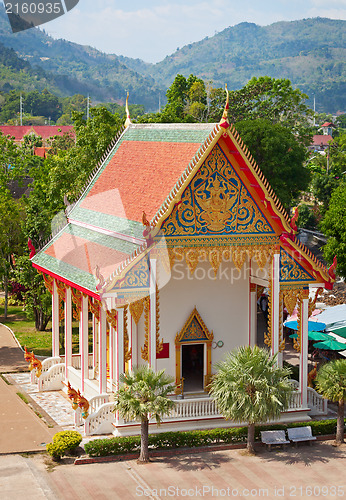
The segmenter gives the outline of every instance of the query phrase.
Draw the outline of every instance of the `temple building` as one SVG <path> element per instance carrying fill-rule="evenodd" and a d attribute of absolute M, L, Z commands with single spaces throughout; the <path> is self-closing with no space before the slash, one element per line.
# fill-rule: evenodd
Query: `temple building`
<path fill-rule="evenodd" d="M 320 289 L 332 287 L 335 278 L 333 265 L 328 271 L 297 239 L 296 215 L 291 221 L 233 126 L 228 123 L 227 104 L 219 124 L 132 124 L 129 116 L 123 130 L 89 180 L 78 201 L 66 210 L 66 225 L 38 252 L 32 251 L 32 265 L 41 273 L 53 297 L 52 357 L 44 361 L 39 383 L 40 390 L 61 389 L 66 384 L 81 393 L 91 405 L 84 424 L 87 435 L 113 431 L 121 435 L 139 433 L 139 423 L 125 422 L 112 412 L 111 394 L 118 386 L 120 373 L 137 365 L 147 364 L 155 370 L 165 369 L 176 380 L 176 406 L 171 415 L 163 420 L 162 430 L 201 428 L 233 425 L 221 417 L 208 394 L 208 387 L 217 363 L 230 351 L 240 346 L 262 343 L 257 322 L 257 301 L 265 288 L 268 292 L 268 325 L 263 341 L 273 354 L 278 352 L 278 363 L 282 363 L 285 342 L 283 334 L 283 307 L 291 312 L 298 307 L 298 335 L 294 345 L 300 357 L 299 377 L 289 410 L 281 416 L 287 421 L 301 420 L 310 414 L 326 412 L 325 401 L 308 384 L 308 320 Z"/>

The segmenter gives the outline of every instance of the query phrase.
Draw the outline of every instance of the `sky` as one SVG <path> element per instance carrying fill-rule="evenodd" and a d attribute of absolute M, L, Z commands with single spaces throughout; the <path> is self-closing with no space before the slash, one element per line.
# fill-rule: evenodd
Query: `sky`
<path fill-rule="evenodd" d="M 91 46 L 106 53 L 113 53 L 152 62 L 157 62 L 174 52 L 177 48 L 215 34 L 230 26 L 243 22 L 251 22 L 264 26 L 279 21 L 288 21 L 314 17 L 326 17 L 334 19 L 346 19 L 346 0 L 143 0 L 79 0 L 78 5 L 61 17 L 40 27 L 55 38 L 62 38 L 82 44 Z"/>

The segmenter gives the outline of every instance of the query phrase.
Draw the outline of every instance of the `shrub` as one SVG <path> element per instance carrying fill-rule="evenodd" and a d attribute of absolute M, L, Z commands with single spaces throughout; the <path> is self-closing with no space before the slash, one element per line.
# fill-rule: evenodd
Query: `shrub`
<path fill-rule="evenodd" d="M 234 427 L 232 428 L 220 428 L 208 430 L 201 430 L 181 432 L 166 432 L 149 435 L 149 445 L 150 449 L 171 449 L 183 447 L 191 447 L 206 446 L 211 444 L 228 443 L 241 443 L 246 441 L 247 437 L 247 427 Z M 129 437 L 118 437 L 92 440 L 85 444 L 85 450 L 89 456 L 94 457 L 136 452 L 140 450 L 140 436 L 131 436 Z M 335 433 L 336 419 L 330 420 L 299 422 L 288 424 L 276 424 L 257 426 L 255 432 L 255 440 L 260 441 L 260 432 L 266 430 L 286 430 L 292 427 L 311 426 L 313 435 L 327 435 Z"/>
<path fill-rule="evenodd" d="M 76 431 L 64 431 L 56 433 L 54 436 L 52 443 L 47 444 L 46 448 L 48 452 L 54 459 L 59 460 L 62 456 L 76 448 L 81 443 L 82 439 L 81 434 Z"/>

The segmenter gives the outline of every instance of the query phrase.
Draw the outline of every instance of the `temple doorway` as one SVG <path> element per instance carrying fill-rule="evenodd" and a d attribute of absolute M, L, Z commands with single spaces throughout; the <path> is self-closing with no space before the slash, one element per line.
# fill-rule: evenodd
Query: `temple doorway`
<path fill-rule="evenodd" d="M 184 393 L 191 392 L 200 392 L 204 390 L 204 342 L 199 344 L 186 344 L 182 345 L 182 376 L 184 379 Z"/>

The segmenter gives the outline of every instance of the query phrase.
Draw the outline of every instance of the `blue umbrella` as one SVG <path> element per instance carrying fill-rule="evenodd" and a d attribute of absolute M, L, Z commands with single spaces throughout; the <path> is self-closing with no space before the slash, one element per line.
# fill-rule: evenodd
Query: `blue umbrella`
<path fill-rule="evenodd" d="M 322 331 L 326 328 L 326 324 L 321 322 L 309 321 L 308 322 L 308 330 L 317 332 Z M 285 321 L 284 326 L 290 329 L 297 330 L 298 330 L 298 326 L 297 321 Z"/>

